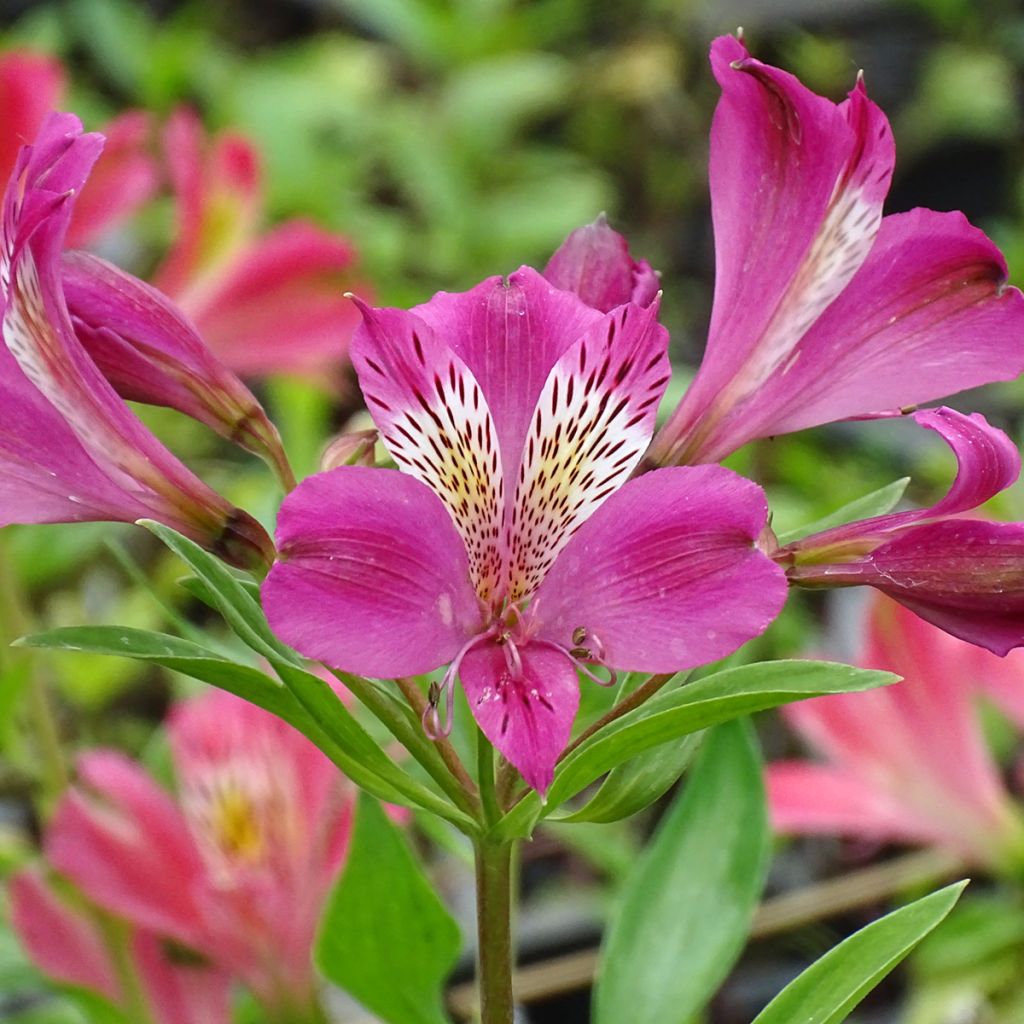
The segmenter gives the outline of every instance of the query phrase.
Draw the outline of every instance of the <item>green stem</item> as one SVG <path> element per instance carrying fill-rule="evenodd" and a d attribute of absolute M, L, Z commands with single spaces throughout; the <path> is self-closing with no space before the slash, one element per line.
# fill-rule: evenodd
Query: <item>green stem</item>
<path fill-rule="evenodd" d="M 511 859 L 513 844 L 478 841 L 475 847 L 478 938 L 477 975 L 481 1024 L 513 1024 L 514 1008 L 512 989 L 513 955 L 511 933 Z"/>
<path fill-rule="evenodd" d="M 477 757 L 478 779 L 485 823 L 488 828 L 497 822 L 501 817 L 503 813 L 500 806 L 495 783 L 494 756 L 494 749 L 481 730 L 477 728 Z"/>
<path fill-rule="evenodd" d="M 39 755 L 41 791 L 40 805 L 45 813 L 69 784 L 69 774 L 49 694 L 45 682 L 38 672 L 33 655 L 27 648 L 13 648 L 9 645 L 16 639 L 32 631 L 32 625 L 17 584 L 17 578 L 9 556 L 7 537 L 1 537 L 0 542 L 0 673 L 6 673 L 20 663 L 26 666 L 28 676 L 27 711 Z"/>
<path fill-rule="evenodd" d="M 145 988 L 132 955 L 131 946 L 132 937 L 130 926 L 96 907 L 92 907 L 92 914 L 101 933 L 115 971 L 121 995 L 121 1006 L 133 1024 L 156 1024 L 154 1017 L 145 992 Z"/>
<path fill-rule="evenodd" d="M 418 722 L 414 725 L 369 681 L 360 677 L 334 670 L 334 674 L 356 697 L 392 734 L 423 767 L 458 808 L 471 817 L 478 819 L 480 810 L 475 790 L 471 792 L 453 775 L 433 742 L 426 735 Z"/>

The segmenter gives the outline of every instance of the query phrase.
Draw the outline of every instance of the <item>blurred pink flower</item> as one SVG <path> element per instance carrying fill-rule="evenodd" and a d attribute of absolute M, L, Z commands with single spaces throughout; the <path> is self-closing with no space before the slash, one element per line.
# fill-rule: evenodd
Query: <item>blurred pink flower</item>
<path fill-rule="evenodd" d="M 977 684 L 989 671 L 1006 667 L 1002 659 L 931 626 L 901 606 L 880 595 L 874 598 L 860 663 L 863 667 L 893 671 L 904 681 L 869 692 L 818 698 L 783 708 L 784 717 L 810 747 L 824 757 L 824 764 L 797 760 L 772 763 L 767 770 L 768 795 L 775 827 L 781 832 L 835 834 L 888 842 L 935 844 L 951 850 L 977 864 L 998 866 L 1024 857 L 1024 821 L 1002 783 L 1000 772 L 986 746 L 976 715 Z M 1019 674 L 1017 685 L 1024 692 L 1024 674 Z"/>
<path fill-rule="evenodd" d="M 359 315 L 343 293 L 358 286 L 352 274 L 356 256 L 351 243 L 306 221 L 292 220 L 261 234 L 263 202 L 258 151 L 248 139 L 228 132 L 208 141 L 198 118 L 187 110 L 178 110 L 165 126 L 164 143 L 178 211 L 177 237 L 163 264 L 157 270 L 153 282 L 182 306 L 213 350 L 234 370 L 250 376 L 285 371 L 312 375 L 340 364 Z"/>
<path fill-rule="evenodd" d="M 199 958 L 176 954 L 172 947 L 151 933 L 135 929 L 109 918 L 103 923 L 84 906 L 73 905 L 39 870 L 29 869 L 18 872 L 9 883 L 12 925 L 31 959 L 44 973 L 58 982 L 97 993 L 127 1014 L 138 1008 L 134 1000 L 142 998 L 154 1024 L 229 1024 L 231 1019 L 229 1001 L 230 978 L 225 972 L 206 963 Z M 128 968 L 136 981 L 136 993 L 126 991 L 125 964 L 119 964 L 112 942 L 124 942 L 128 956 Z"/>
<path fill-rule="evenodd" d="M 177 801 L 153 782 L 137 763 L 115 752 L 92 752 L 79 761 L 79 781 L 59 804 L 44 844 L 48 861 L 98 905 L 155 934 L 195 950 L 248 986 L 264 1005 L 288 1020 L 304 1021 L 316 1004 L 316 983 L 310 959 L 317 918 L 347 849 L 353 804 L 351 787 L 324 755 L 283 721 L 233 696 L 217 691 L 186 701 L 175 709 L 169 722 L 170 743 L 178 785 Z"/>
<path fill-rule="evenodd" d="M 129 111 L 113 119 L 104 130 L 108 145 L 77 202 L 66 244 L 75 247 L 86 245 L 136 210 L 156 193 L 160 176 L 156 159 L 150 152 L 151 119 L 142 111 Z M 0 181 L 5 184 L 13 171 L 20 146 L 34 141 L 47 115 L 59 105 L 66 84 L 62 66 L 52 57 L 26 51 L 14 51 L 0 56 Z"/>

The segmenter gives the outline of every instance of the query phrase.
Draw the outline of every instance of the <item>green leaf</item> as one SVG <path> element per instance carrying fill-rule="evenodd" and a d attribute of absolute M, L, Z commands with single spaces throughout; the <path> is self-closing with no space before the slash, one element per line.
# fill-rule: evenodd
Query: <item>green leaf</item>
<path fill-rule="evenodd" d="M 689 765 L 701 743 L 703 732 L 699 732 L 662 744 L 643 753 L 612 770 L 595 795 L 580 809 L 570 814 L 554 816 L 553 820 L 568 822 L 586 822 L 609 823 L 630 817 L 663 796 L 680 777 Z"/>
<path fill-rule="evenodd" d="M 442 1007 L 443 985 L 460 952 L 461 939 L 457 925 L 445 909 L 400 831 L 372 798 L 360 796 L 354 833 L 344 872 L 331 895 L 321 922 L 314 953 L 317 965 L 326 978 L 345 990 L 387 1024 L 445 1024 L 449 1020 Z"/>
<path fill-rule="evenodd" d="M 308 671 L 288 666 L 288 688 L 254 667 L 231 662 L 195 643 L 166 634 L 115 626 L 85 626 L 56 629 L 20 639 L 19 645 L 120 656 L 151 662 L 219 687 L 253 703 L 287 721 L 320 748 L 353 782 L 383 800 L 427 809 L 465 826 L 470 820 L 433 791 L 411 777 L 393 762 L 356 720 L 327 683 Z"/>
<path fill-rule="evenodd" d="M 755 1019 L 754 1024 L 840 1024 L 871 990 L 903 960 L 913 947 L 942 921 L 954 906 L 967 882 L 951 885 L 890 914 L 855 933 L 804 971 L 779 994 Z"/>
<path fill-rule="evenodd" d="M 709 1001 L 743 948 L 762 889 L 769 860 L 770 836 L 757 740 L 749 721 L 741 720 L 720 726 L 710 733 L 683 793 L 674 803 L 622 889 L 605 935 L 596 983 L 595 1024 L 656 1024 L 688 1020 Z"/>
<path fill-rule="evenodd" d="M 651 748 L 731 719 L 780 705 L 825 694 L 863 690 L 894 682 L 898 678 L 890 673 L 860 669 L 836 663 L 795 660 L 782 660 L 770 663 L 757 663 L 724 670 L 675 690 L 659 694 L 631 712 L 605 726 L 559 764 L 545 804 L 536 793 L 529 793 L 492 828 L 495 839 L 527 837 L 540 815 L 551 812 L 606 772 Z"/>
<path fill-rule="evenodd" d="M 826 516 L 812 523 L 779 535 L 778 540 L 781 545 L 785 545 L 817 533 L 858 520 L 886 514 L 894 508 L 902 497 L 910 481 L 910 477 L 903 477 L 848 503 Z"/>

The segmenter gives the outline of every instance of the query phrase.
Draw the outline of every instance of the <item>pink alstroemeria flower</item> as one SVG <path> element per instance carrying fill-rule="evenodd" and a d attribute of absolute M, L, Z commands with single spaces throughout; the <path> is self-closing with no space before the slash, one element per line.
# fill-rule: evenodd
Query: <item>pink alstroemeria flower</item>
<path fill-rule="evenodd" d="M 239 979 L 280 1019 L 303 1021 L 311 1017 L 317 994 L 310 953 L 320 910 L 346 853 L 353 807 L 351 786 L 321 752 L 283 721 L 238 698 L 216 691 L 185 702 L 174 711 L 168 726 L 178 790 L 177 802 L 131 760 L 115 752 L 93 752 L 80 759 L 79 781 L 59 804 L 44 843 L 47 860 L 95 903 L 152 933 L 190 947 Z"/>
<path fill-rule="evenodd" d="M 1015 378 L 1024 368 L 1024 297 L 1008 285 L 1005 261 L 996 247 L 960 214 L 921 210 L 881 217 L 894 163 L 893 137 L 884 114 L 869 100 L 862 80 L 839 106 L 811 92 L 790 74 L 752 59 L 738 39 L 722 36 L 712 46 L 710 63 L 723 91 L 713 122 L 709 173 L 716 247 L 716 287 L 707 348 L 696 379 L 653 443 L 648 459 L 653 464 L 716 462 L 751 440 L 839 420 L 890 413 L 988 382 Z"/>
<path fill-rule="evenodd" d="M 1024 857 L 1024 822 L 1001 781 L 999 769 L 988 751 L 976 716 L 977 680 L 1001 659 L 942 632 L 886 598 L 875 597 L 859 665 L 903 675 L 903 682 L 871 692 L 818 698 L 783 708 L 787 722 L 827 762 L 783 761 L 768 766 L 767 783 L 772 817 L 779 832 L 835 834 L 877 841 L 941 845 L 977 864 L 996 866 Z"/>
<path fill-rule="evenodd" d="M 108 520 L 133 522 L 141 518 L 157 518 L 239 565 L 265 564 L 271 558 L 272 542 L 256 521 L 221 498 L 178 461 L 134 415 L 88 355 L 74 331 L 63 288 L 62 253 L 73 201 L 103 145 L 102 136 L 83 133 L 75 116 L 54 114 L 48 119 L 36 143 L 23 148 L 4 198 L 0 279 L 4 309 L 3 330 L 6 347 L 0 348 L 0 392 L 5 410 L 5 429 L 0 437 L 0 524 Z"/>
<path fill-rule="evenodd" d="M 316 374 L 340 363 L 358 318 L 353 306 L 342 296 L 355 285 L 351 274 L 356 257 L 351 243 L 308 222 L 293 219 L 260 235 L 263 205 L 258 153 L 250 141 L 236 134 L 223 134 L 207 145 L 201 124 L 192 112 L 180 110 L 172 116 L 165 129 L 165 146 L 178 206 L 178 237 L 154 278 L 154 283 L 180 305 L 218 356 L 237 373 L 256 376 L 279 372 Z"/>
<path fill-rule="evenodd" d="M 755 545 L 767 518 L 764 495 L 757 486 L 720 467 L 670 468 L 628 480 L 649 441 L 659 400 L 668 380 L 667 333 L 656 321 L 657 305 L 625 304 L 602 314 L 525 266 L 506 279 L 492 277 L 465 294 L 440 293 L 411 311 L 366 308 L 350 350 L 363 393 L 387 447 L 403 472 L 358 466 L 338 468 L 307 479 L 285 500 L 279 518 L 280 558 L 263 586 L 264 605 L 273 629 L 300 652 L 338 668 L 375 677 L 409 676 L 449 665 L 444 684 L 450 693 L 457 674 L 481 730 L 534 788 L 545 792 L 568 739 L 579 701 L 577 669 L 588 663 L 615 669 L 670 672 L 721 658 L 764 630 L 786 598 L 782 572 Z"/>
<path fill-rule="evenodd" d="M 62 896 L 40 870 L 28 869 L 18 872 L 8 884 L 13 928 L 32 961 L 54 981 L 99 994 L 124 1013 L 132 1013 L 134 999 L 142 998 L 152 1024 L 229 1024 L 231 1018 L 229 994 L 230 977 L 222 970 L 209 966 L 198 958 L 178 955 L 155 935 L 134 928 L 125 934 L 130 962 L 139 990 L 134 997 L 126 991 L 110 943 L 111 939 L 97 919 L 81 906 L 74 906 Z M 120 922 L 112 922 L 106 927 L 119 930 L 129 927 Z"/>
<path fill-rule="evenodd" d="M 792 583 L 811 588 L 869 585 L 889 595 L 926 620 L 960 638 L 1003 655 L 1015 647 L 1024 646 L 1024 524 L 995 522 L 963 517 L 1017 480 L 1021 465 L 1019 451 L 1004 433 L 990 426 L 981 414 L 966 415 L 946 407 L 914 413 L 916 423 L 939 434 L 953 450 L 958 462 L 958 473 L 948 494 L 931 508 L 902 511 L 851 523 L 796 541 L 775 553 Z"/>
<path fill-rule="evenodd" d="M 69 230 L 67 244 L 77 247 L 86 245 L 136 210 L 155 194 L 159 183 L 159 174 L 155 157 L 149 151 L 150 117 L 141 111 L 129 111 L 111 120 L 104 130 L 108 143 L 87 186 L 78 200 Z M 15 51 L 0 56 L 0 182 L 6 183 L 11 176 L 21 147 L 36 138 L 48 114 L 58 107 L 65 85 L 63 69 L 54 58 L 26 51 Z"/>

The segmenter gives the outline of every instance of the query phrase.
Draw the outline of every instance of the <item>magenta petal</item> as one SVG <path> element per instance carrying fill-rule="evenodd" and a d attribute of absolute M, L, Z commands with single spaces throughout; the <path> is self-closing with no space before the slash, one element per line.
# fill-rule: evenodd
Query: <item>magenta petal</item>
<path fill-rule="evenodd" d="M 560 289 L 575 293 L 585 304 L 602 312 L 607 312 L 619 305 L 632 302 L 645 307 L 653 301 L 660 288 L 659 278 L 646 261 L 637 261 L 632 258 L 625 238 L 609 226 L 602 214 L 594 223 L 573 231 L 554 254 L 544 270 L 545 279 Z"/>
<path fill-rule="evenodd" d="M 953 519 L 914 527 L 873 551 L 864 563 L 865 581 L 899 601 L 917 614 L 955 636 L 1005 656 L 1014 647 L 1024 646 L 1024 525 Z"/>
<path fill-rule="evenodd" d="M 616 308 L 587 330 L 583 337 L 562 355 L 551 372 L 538 399 L 518 471 L 511 514 L 507 520 L 511 570 L 509 596 L 514 601 L 532 592 L 576 529 L 629 478 L 641 458 L 653 431 L 657 408 L 671 373 L 667 354 L 668 332 L 657 322 L 658 302 L 645 308 L 630 303 Z"/>
<path fill-rule="evenodd" d="M 10 177 L 22 145 L 36 136 L 47 114 L 56 107 L 64 87 L 64 74 L 59 62 L 48 56 L 26 51 L 13 51 L 0 56 L 0 106 L 4 119 L 3 129 L 0 133 L 0 183 L 6 183 Z"/>
<path fill-rule="evenodd" d="M 159 291 L 101 259 L 84 252 L 68 252 L 63 256 L 61 274 L 64 295 L 77 336 L 102 373 L 123 398 L 177 409 L 203 423 L 229 439 L 280 464 L 284 458 L 276 432 L 254 395 L 207 347 L 183 314 Z"/>
<path fill-rule="evenodd" d="M 344 670 L 380 677 L 424 673 L 452 660 L 481 621 L 470 579 L 465 548 L 443 505 L 427 487 L 401 472 L 363 467 L 344 467 L 305 479 L 282 504 L 277 535 L 280 557 L 263 586 L 263 599 L 268 618 L 276 634 L 303 654 Z"/>
<path fill-rule="evenodd" d="M 616 669 L 670 672 L 713 661 L 728 654 L 765 629 L 780 611 L 787 593 L 783 572 L 755 546 L 767 519 L 765 494 L 754 484 L 719 466 L 665 468 L 632 480 L 609 499 L 583 524 L 562 552 L 535 595 L 535 612 L 541 637 L 566 647 L 574 646 L 572 635 L 581 626 L 601 643 L 603 661 Z"/>
<path fill-rule="evenodd" d="M 519 662 L 518 674 L 514 674 L 506 647 L 488 642 L 470 650 L 461 662 L 460 678 L 472 712 L 484 735 L 518 770 L 528 785 L 543 795 L 551 784 L 557 759 L 567 745 L 579 703 L 578 677 L 572 662 L 560 651 L 535 644 L 525 645 L 514 652 Z"/>
<path fill-rule="evenodd" d="M 892 412 L 990 382 L 1013 379 L 1024 370 L 1024 295 L 1008 286 L 1005 261 L 994 244 L 959 213 L 941 213 L 920 209 L 885 218 L 871 253 L 850 284 L 799 341 L 792 364 L 768 380 L 748 406 L 735 412 L 735 428 L 748 438 L 791 432 L 823 423 L 880 412 Z"/>
<path fill-rule="evenodd" d="M 133 957 L 149 1003 L 153 1009 L 156 1024 L 230 1024 L 232 1019 L 231 1006 L 231 976 L 220 968 L 187 962 L 176 963 L 163 940 L 153 934 L 142 932 L 136 934 L 132 943 Z"/>
<path fill-rule="evenodd" d="M 511 492 L 534 408 L 553 367 L 562 355 L 602 318 L 600 314 L 583 303 L 576 295 L 553 286 L 532 268 L 523 266 L 505 279 L 492 277 L 465 293 L 438 293 L 426 303 L 411 310 L 466 364 L 479 385 L 494 421 L 506 474 L 506 489 Z"/>
<path fill-rule="evenodd" d="M 775 375 L 787 376 L 801 337 L 844 288 L 868 254 L 876 234 L 894 160 L 892 136 L 883 113 L 868 99 L 861 82 L 840 107 L 814 94 L 791 75 L 752 59 L 738 40 L 726 36 L 714 41 L 711 66 L 724 91 L 713 121 L 709 170 L 716 245 L 716 289 L 706 354 L 693 386 L 656 440 L 653 455 L 660 461 L 716 461 L 756 434 L 732 422 L 746 402 L 758 403 L 758 390 Z"/>
<path fill-rule="evenodd" d="M 800 540 L 787 548 L 800 553 L 846 546 L 858 555 L 865 547 L 882 543 L 899 531 L 925 520 L 971 512 L 1014 483 L 1020 474 L 1021 462 L 1017 448 L 1004 432 L 991 426 L 980 413 L 967 414 L 945 407 L 920 411 L 912 416 L 917 424 L 940 435 L 949 446 L 957 460 L 957 474 L 949 492 L 934 506 L 927 509 L 912 509 L 852 522 Z M 814 556 L 813 561 L 826 562 L 827 558 Z"/>
<path fill-rule="evenodd" d="M 121 993 L 114 968 L 104 948 L 104 938 L 93 923 L 58 897 L 39 871 L 28 869 L 17 873 L 9 881 L 11 923 L 18 937 L 32 961 L 50 977 L 60 982 L 95 991 L 116 1004 Z"/>

